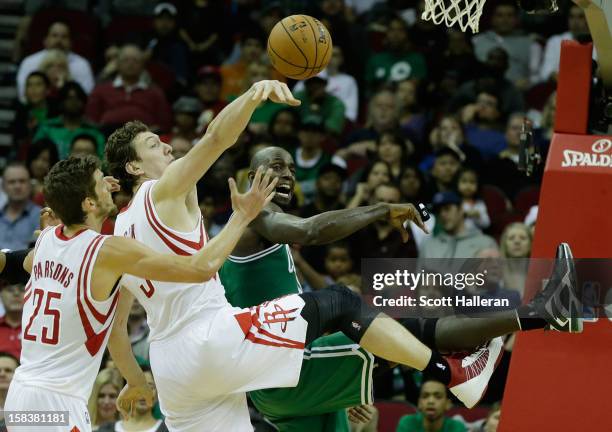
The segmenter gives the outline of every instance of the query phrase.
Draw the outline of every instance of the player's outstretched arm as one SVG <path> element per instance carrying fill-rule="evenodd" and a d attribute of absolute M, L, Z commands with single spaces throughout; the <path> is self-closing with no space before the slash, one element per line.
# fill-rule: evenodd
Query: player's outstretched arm
<path fill-rule="evenodd" d="M 134 297 L 125 288 L 121 288 L 115 318 L 109 339 L 108 348 L 112 358 L 116 366 L 126 381 L 126 385 L 117 398 L 117 407 L 124 416 L 129 416 L 139 399 L 144 398 L 149 406 L 153 405 L 154 397 L 154 393 L 148 385 L 145 377 L 133 354 L 130 338 L 128 332 L 128 320 Z"/>
<path fill-rule="evenodd" d="M 408 241 L 408 233 L 402 223 L 407 220 L 415 222 L 423 231 L 427 232 L 417 209 L 411 204 L 394 204 L 380 203 L 375 205 L 326 212 L 305 219 L 267 208 L 254 220 L 251 226 L 256 232 L 272 243 L 295 243 L 305 245 L 326 244 L 342 239 L 380 219 L 389 218 L 390 222 L 402 235 L 404 241 Z"/>
<path fill-rule="evenodd" d="M 227 257 L 235 247 L 245 230 L 252 221 L 273 198 L 277 179 L 271 180 L 272 169 L 263 176 L 263 169 L 259 168 L 255 175 L 252 185 L 248 192 L 242 194 L 237 191 L 234 179 L 229 179 L 232 204 L 234 213 L 222 231 L 193 256 L 181 256 L 170 254 L 159 254 L 140 242 L 126 237 L 111 237 L 104 242 L 100 251 L 96 265 L 101 267 L 103 271 L 107 271 L 117 279 L 123 274 L 131 274 L 145 279 L 172 282 L 196 283 L 212 279 Z"/>
<path fill-rule="evenodd" d="M 209 169 L 225 150 L 231 147 L 237 140 L 248 124 L 253 113 L 259 104 L 269 99 L 274 102 L 295 106 L 299 105 L 300 101 L 294 98 L 287 85 L 281 82 L 272 80 L 265 80 L 256 83 L 246 92 L 223 109 L 210 124 L 205 134 L 193 148 L 182 158 L 174 162 L 166 169 L 153 190 L 153 197 L 155 202 L 175 199 L 179 197 L 183 197 L 193 189 L 198 181 Z"/>

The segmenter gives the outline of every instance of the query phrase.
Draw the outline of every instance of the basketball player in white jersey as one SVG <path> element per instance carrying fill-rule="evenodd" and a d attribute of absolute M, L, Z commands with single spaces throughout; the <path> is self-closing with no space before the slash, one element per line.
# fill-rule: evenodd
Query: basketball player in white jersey
<path fill-rule="evenodd" d="M 501 342 L 476 353 L 476 357 L 446 359 L 426 347 L 398 323 L 366 307 L 361 298 L 345 287 L 338 286 L 313 292 L 286 296 L 248 309 L 232 308 L 225 298 L 223 288 L 217 275 L 206 283 L 181 284 L 155 282 L 155 276 L 125 276 L 120 281 L 145 308 L 150 329 L 150 359 L 162 410 L 169 430 L 182 432 L 221 431 L 243 432 L 252 430 L 249 420 L 245 392 L 258 389 L 295 386 L 299 379 L 304 346 L 327 331 L 341 331 L 371 353 L 387 360 L 410 366 L 436 377 L 447 385 L 468 406 L 472 406 L 481 398 L 501 352 Z M 135 238 L 158 252 L 191 255 L 208 243 L 197 199 L 196 183 L 224 151 L 233 145 L 247 125 L 254 110 L 262 101 L 299 105 L 285 84 L 275 81 L 260 81 L 229 105 L 211 122 L 204 137 L 181 159 L 174 161 L 169 146 L 140 122 L 129 122 L 111 135 L 106 146 L 106 156 L 111 175 L 119 180 L 122 189 L 133 194 L 132 202 L 116 217 L 115 234 Z M 417 210 L 408 204 L 404 213 L 398 213 L 398 226 L 408 219 L 424 227 Z M 483 353 L 490 361 L 476 361 Z M 116 329 L 127 334 L 127 325 Z"/>
<path fill-rule="evenodd" d="M 68 411 L 67 426 L 48 427 L 36 423 L 42 418 L 30 417 L 28 426 L 9 426 L 9 431 L 42 431 L 84 432 L 92 430 L 86 408 L 106 344 L 111 333 L 115 315 L 128 316 L 130 303 L 123 300 L 124 293 L 119 291 L 118 281 L 123 274 L 184 283 L 200 283 L 214 277 L 219 267 L 236 244 L 247 225 L 273 196 L 275 181 L 270 182 L 269 173 L 262 179 L 262 169 L 250 192 L 239 194 L 231 182 L 234 213 L 226 228 L 213 240 L 191 255 L 159 254 L 133 239 L 100 235 L 101 224 L 115 208 L 110 191 L 110 183 L 105 181 L 95 157 L 65 159 L 54 166 L 45 180 L 45 198 L 55 214 L 64 224 L 47 228 L 40 234 L 35 247 L 24 260 L 24 268 L 32 275 L 26 287 L 24 301 L 21 364 L 15 372 L 4 407 L 5 411 Z M 125 339 L 110 352 L 132 391 L 130 397 L 134 400 L 150 395 L 145 378 L 132 355 L 129 339 Z M 20 420 L 7 414 L 7 422 Z M 116 340 L 123 333 L 114 333 Z"/>

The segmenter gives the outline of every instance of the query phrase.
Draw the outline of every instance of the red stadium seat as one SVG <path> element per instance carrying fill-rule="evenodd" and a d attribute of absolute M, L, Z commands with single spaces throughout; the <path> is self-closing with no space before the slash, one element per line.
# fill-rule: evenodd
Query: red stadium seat
<path fill-rule="evenodd" d="M 486 205 L 490 217 L 492 221 L 501 216 L 505 213 L 510 210 L 511 206 L 510 202 L 502 190 L 496 186 L 490 185 L 483 185 L 481 189 L 481 195 Z"/>
<path fill-rule="evenodd" d="M 146 69 L 154 83 L 159 87 L 160 87 L 165 94 L 168 95 L 173 91 L 176 84 L 176 77 L 173 71 L 169 67 L 162 63 L 156 62 L 149 62 L 146 67 Z"/>
<path fill-rule="evenodd" d="M 526 216 L 532 206 L 537 205 L 539 201 L 540 191 L 540 186 L 531 186 L 526 188 L 519 191 L 515 198 L 514 202 L 514 206 L 517 212 L 523 216 L 523 218 Z"/>
<path fill-rule="evenodd" d="M 387 401 L 383 401 L 381 402 L 376 402 L 375 405 L 379 412 L 378 432 L 395 432 L 400 418 L 404 416 L 416 413 L 416 408 L 413 406 L 405 402 Z"/>

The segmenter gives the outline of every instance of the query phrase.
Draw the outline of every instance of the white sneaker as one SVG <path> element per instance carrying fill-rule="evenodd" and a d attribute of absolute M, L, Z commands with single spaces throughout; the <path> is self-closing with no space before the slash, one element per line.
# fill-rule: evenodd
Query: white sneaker
<path fill-rule="evenodd" d="M 503 341 L 501 337 L 497 337 L 481 347 L 474 352 L 468 355 L 456 355 L 445 357 L 451 369 L 451 381 L 448 386 L 450 391 L 468 408 L 474 407 L 482 398 L 487 389 L 489 381 L 503 354 Z"/>

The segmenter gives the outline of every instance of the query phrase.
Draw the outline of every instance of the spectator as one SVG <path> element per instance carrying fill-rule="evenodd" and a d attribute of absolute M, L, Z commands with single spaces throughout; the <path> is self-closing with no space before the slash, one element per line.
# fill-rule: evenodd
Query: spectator
<path fill-rule="evenodd" d="M 4 306 L 5 312 L 4 317 L 0 318 L 0 352 L 7 352 L 16 358 L 20 358 L 21 348 L 22 326 L 22 317 L 24 298 L 24 284 L 15 284 L 13 285 L 5 285 L 0 292 L 0 298 Z"/>
<path fill-rule="evenodd" d="M 483 230 L 487 229 L 491 223 L 485 202 L 481 199 L 480 192 L 480 183 L 478 173 L 472 168 L 467 167 L 460 170 L 457 175 L 456 187 L 457 191 L 462 199 L 462 206 L 466 218 L 465 223 L 467 228 L 477 228 Z"/>
<path fill-rule="evenodd" d="M 180 135 L 176 135 L 170 140 L 170 144 L 172 148 L 172 153 L 175 159 L 178 159 L 184 156 L 190 151 L 193 146 L 192 141 Z"/>
<path fill-rule="evenodd" d="M 208 125 L 212 120 L 227 104 L 221 97 L 222 78 L 219 69 L 214 66 L 203 66 L 198 70 L 197 79 L 194 88 L 195 93 L 203 107 L 203 109 L 198 120 L 198 131 L 201 135 L 205 131 Z"/>
<path fill-rule="evenodd" d="M 66 55 L 63 51 L 56 49 L 52 49 L 47 51 L 40 64 L 38 70 L 46 75 L 50 83 L 50 87 L 49 91 L 51 96 L 55 97 L 67 81 L 71 80 L 70 72 L 68 66 L 68 59 Z"/>
<path fill-rule="evenodd" d="M 56 146 L 53 142 L 47 139 L 43 139 L 33 143 L 28 150 L 26 165 L 29 171 L 32 180 L 33 200 L 37 205 L 44 206 L 44 201 L 43 190 L 44 180 L 51 168 L 59 160 Z"/>
<path fill-rule="evenodd" d="M 215 200 L 212 195 L 198 194 L 199 200 L 199 207 L 203 218 L 204 226 L 209 237 L 211 238 L 215 236 L 222 230 L 223 226 L 215 222 L 215 215 L 216 211 Z"/>
<path fill-rule="evenodd" d="M 295 163 L 295 177 L 304 195 L 305 205 L 311 202 L 315 199 L 316 183 L 320 168 L 331 161 L 331 157 L 322 150 L 321 146 L 325 136 L 322 127 L 323 122 L 321 118 L 313 116 L 302 123 L 298 135 L 300 143 L 299 147 L 291 154 Z"/>
<path fill-rule="evenodd" d="M 385 51 L 374 55 L 368 60 L 366 68 L 366 82 L 370 91 L 375 90 L 377 84 L 393 81 L 401 81 L 407 79 L 421 79 L 425 78 L 427 71 L 425 60 L 421 54 L 413 50 L 413 46 L 409 38 L 408 29 L 406 23 L 399 17 L 393 17 L 388 24 L 386 38 L 386 47 Z"/>
<path fill-rule="evenodd" d="M 57 147 L 60 159 L 67 158 L 70 152 L 70 147 L 72 142 L 76 136 L 85 133 L 90 135 L 96 139 L 96 148 L 98 157 L 103 157 L 105 138 L 99 130 L 93 125 L 85 120 L 84 115 L 87 102 L 87 96 L 79 84 L 75 82 L 67 82 L 59 93 L 60 115 L 43 123 L 35 135 L 34 140 L 46 139 L 50 139 Z"/>
<path fill-rule="evenodd" d="M 42 72 L 36 71 L 29 74 L 26 80 L 25 89 L 25 104 L 17 102 L 15 118 L 13 125 L 13 131 L 14 145 L 16 149 L 22 146 L 25 141 L 32 138 L 38 126 L 46 120 L 55 114 L 54 105 L 50 99 L 50 83 L 48 77 Z"/>
<path fill-rule="evenodd" d="M 419 252 L 419 257 L 426 258 L 473 258 L 480 250 L 497 247 L 494 239 L 485 235 L 478 229 L 467 227 L 464 219 L 465 215 L 461 205 L 461 199 L 454 191 L 438 192 L 433 199 L 434 213 L 440 225 L 440 231 L 422 242 Z"/>
<path fill-rule="evenodd" d="M 118 371 L 114 369 L 102 369 L 99 373 L 94 383 L 91 395 L 88 402 L 88 410 L 90 415 L 92 428 L 93 431 L 98 431 L 101 425 L 108 422 L 116 422 L 119 418 L 119 413 L 116 404 L 117 397 L 123 386 L 123 381 Z"/>
<path fill-rule="evenodd" d="M 272 118 L 269 125 L 268 132 L 274 145 L 282 147 L 291 153 L 299 145 L 299 141 L 297 137 L 298 131 L 300 128 L 300 118 L 298 112 L 291 108 L 283 108 L 275 113 Z"/>
<path fill-rule="evenodd" d="M 507 310 L 519 307 L 521 303 L 521 297 L 522 289 L 520 292 L 505 285 L 505 262 L 502 262 L 499 250 L 496 246 L 482 249 L 474 257 L 479 259 L 474 261 L 482 268 L 486 270 L 485 284 L 477 288 L 473 293 L 485 299 L 504 299 L 508 301 L 508 306 L 484 306 L 477 308 L 470 308 L 468 313 L 481 312 L 485 313 L 497 310 Z M 456 313 L 461 313 L 459 309 Z"/>
<path fill-rule="evenodd" d="M 487 164 L 486 169 L 486 182 L 497 186 L 502 189 L 508 198 L 513 199 L 520 190 L 529 185 L 533 181 L 525 176 L 524 172 L 519 171 L 518 167 L 520 146 L 520 135 L 525 117 L 525 113 L 515 113 L 510 116 L 507 125 L 505 135 L 505 139 L 507 147 L 494 159 Z"/>
<path fill-rule="evenodd" d="M 482 158 L 478 150 L 471 146 L 466 140 L 463 127 L 460 121 L 456 116 L 450 115 L 444 115 L 431 131 L 429 137 L 429 142 L 433 153 L 425 156 L 419 164 L 420 169 L 425 173 L 431 170 L 435 160 L 435 154 L 443 148 L 449 148 L 455 151 L 461 162 L 473 167 L 479 171 L 481 170 L 483 163 Z"/>
<path fill-rule="evenodd" d="M 542 54 L 540 45 L 535 42 L 529 36 L 521 34 L 519 30 L 519 23 L 518 6 L 513 2 L 507 0 L 498 3 L 495 7 L 491 21 L 492 29 L 474 36 L 473 41 L 476 56 L 479 61 L 484 63 L 490 50 L 496 47 L 501 47 L 508 52 L 509 62 L 509 67 L 505 77 L 522 90 L 528 89 L 533 77 L 537 76 Z"/>
<path fill-rule="evenodd" d="M 451 148 L 445 147 L 436 152 L 434 162 L 431 171 L 431 181 L 428 185 L 428 190 L 426 195 L 429 200 L 435 193 L 440 192 L 450 191 L 454 190 L 455 186 L 454 182 L 456 174 L 461 167 L 461 159 L 459 154 Z"/>
<path fill-rule="evenodd" d="M 419 98 L 419 86 L 416 80 L 409 80 L 398 81 L 396 92 L 396 98 L 399 120 L 399 126 L 406 135 L 419 144 L 423 144 L 425 140 L 426 117 L 422 112 L 422 104 Z"/>
<path fill-rule="evenodd" d="M 340 46 L 334 45 L 331 58 L 327 67 L 324 71 L 319 74 L 319 77 L 327 80 L 327 84 L 325 90 L 326 92 L 342 101 L 345 107 L 345 117 L 352 122 L 357 122 L 359 103 L 359 90 L 356 81 L 354 77 L 340 71 L 344 61 L 344 55 Z M 304 81 L 299 81 L 292 90 L 295 93 L 303 92 L 305 88 Z"/>
<path fill-rule="evenodd" d="M 395 95 L 392 91 L 386 89 L 378 92 L 371 98 L 368 110 L 368 117 L 365 128 L 354 131 L 348 136 L 347 141 L 348 146 L 338 151 L 337 155 L 347 160 L 355 156 L 363 158 L 367 158 L 367 152 L 376 152 L 376 143 L 380 136 L 383 132 L 396 130 L 398 126 L 398 119 Z"/>
<path fill-rule="evenodd" d="M 446 417 L 445 414 L 451 408 L 452 404 L 444 384 L 433 379 L 424 378 L 419 395 L 417 407 L 419 411 L 415 414 L 404 416 L 399 421 L 396 432 L 438 431 L 449 432 L 467 432 L 466 427 L 460 421 Z"/>
<path fill-rule="evenodd" d="M 407 163 L 409 155 L 414 154 L 414 145 L 408 140 L 398 133 L 388 132 L 381 133 L 379 140 L 377 142 L 377 158 L 389 164 L 391 181 L 397 183 L 403 167 Z"/>
<path fill-rule="evenodd" d="M 264 53 L 263 47 L 267 36 L 257 27 L 251 27 L 246 29 L 242 33 L 240 41 L 240 57 L 236 63 L 229 65 L 225 65 L 221 67 L 221 73 L 223 85 L 221 93 L 221 98 L 226 100 L 231 96 L 235 96 L 241 93 L 247 72 L 248 66 L 253 63 L 258 63 L 262 61 Z M 272 71 L 272 78 L 286 81 L 278 72 Z"/>
<path fill-rule="evenodd" d="M 39 217 L 40 207 L 36 205 L 31 201 L 32 189 L 30 176 L 27 167 L 21 162 L 13 162 L 8 164 L 4 171 L 2 185 L 7 197 L 7 203 L 4 207 L 0 209 L 0 249 L 6 249 L 17 250 L 27 248 L 33 239 L 33 234 L 39 225 Z"/>
<path fill-rule="evenodd" d="M 354 194 L 346 207 L 349 208 L 355 208 L 367 204 L 371 199 L 373 193 L 379 185 L 389 183 L 391 178 L 391 169 L 387 162 L 380 160 L 376 160 L 368 165 L 358 175 L 359 181 L 356 186 Z"/>
<path fill-rule="evenodd" d="M 94 81 L 92 71 L 88 61 L 82 57 L 70 51 L 71 44 L 70 35 L 70 29 L 65 23 L 57 21 L 51 24 L 44 42 L 44 49 L 33 54 L 25 58 L 20 65 L 17 75 L 17 80 L 18 94 L 21 101 L 25 103 L 25 82 L 30 73 L 38 69 L 43 59 L 47 54 L 49 50 L 56 49 L 63 51 L 67 56 L 69 72 L 71 77 L 82 86 L 86 93 L 92 92 Z"/>
<path fill-rule="evenodd" d="M 142 51 L 135 45 L 125 45 L 120 51 L 118 61 L 118 74 L 113 82 L 98 84 L 90 96 L 86 109 L 87 117 L 93 121 L 110 129 L 131 120 L 140 120 L 147 124 L 154 131 L 169 131 L 171 124 L 171 115 L 169 106 L 162 91 L 148 80 L 144 72 L 144 57 Z"/>
<path fill-rule="evenodd" d="M 182 11 L 180 35 L 183 40 L 188 46 L 190 53 L 190 63 L 196 66 L 211 64 L 217 65 L 221 63 L 223 56 L 222 45 L 223 37 L 224 12 L 222 3 L 216 1 L 204 0 L 184 2 L 184 8 Z M 169 3 L 162 3 L 167 8 L 174 7 Z M 156 9 L 160 7 L 159 4 Z"/>
<path fill-rule="evenodd" d="M 504 272 L 504 286 L 508 288 L 513 289 L 523 295 L 526 281 L 528 266 L 528 259 L 531 253 L 532 241 L 532 235 L 531 230 L 526 224 L 516 222 L 508 225 L 504 230 L 501 236 L 500 243 L 500 248 L 501 256 L 508 259 L 504 260 L 505 265 Z"/>
<path fill-rule="evenodd" d="M 180 136 L 195 144 L 200 137 L 201 133 L 198 133 L 198 119 L 203 109 L 202 105 L 196 97 L 181 96 L 173 105 L 174 121 L 174 126 L 172 132 L 172 136 Z M 171 137 L 163 137 L 169 140 Z"/>
<path fill-rule="evenodd" d="M 298 249 L 292 249 L 292 255 L 295 262 L 296 268 L 305 284 L 304 288 L 314 290 L 322 289 L 337 282 L 338 278 L 353 276 L 353 262 L 348 244 L 337 242 L 328 245 L 323 248 L 324 264 L 325 273 L 320 273 L 312 267 L 308 260 L 304 259 Z"/>
<path fill-rule="evenodd" d="M 543 60 L 539 72 L 539 80 L 543 82 L 551 80 L 556 81 L 559 68 L 560 55 L 561 49 L 561 42 L 564 40 L 582 40 L 589 36 L 589 30 L 584 11 L 581 7 L 575 4 L 571 4 L 569 11 L 567 25 L 568 23 L 568 31 L 557 35 L 551 36 L 546 43 L 544 51 Z M 596 60 L 596 50 L 593 50 L 593 59 Z"/>
<path fill-rule="evenodd" d="M 413 236 L 404 244 L 400 233 L 390 224 L 388 220 L 380 220 L 353 234 L 349 239 L 355 263 L 360 263 L 362 258 L 417 258 L 417 253 L 416 245 L 414 242 Z M 392 184 L 388 183 L 379 185 L 374 191 L 369 204 L 372 205 L 380 203 L 399 203 L 401 198 L 399 188 Z"/>
<path fill-rule="evenodd" d="M 0 352 L 0 423 L 1 421 L 0 427 L 4 427 L 4 407 L 9 388 L 16 369 L 19 365 L 19 360 L 11 354 L 7 352 Z"/>
<path fill-rule="evenodd" d="M 482 428 L 482 432 L 496 432 L 497 430 L 501 414 L 501 407 L 499 401 L 491 406 L 491 408 L 484 423 Z"/>
<path fill-rule="evenodd" d="M 488 160 L 497 156 L 500 152 L 506 148 L 506 144 L 503 133 L 501 132 L 502 124 L 502 117 L 499 105 L 499 98 L 496 93 L 491 90 L 480 91 L 477 97 L 475 104 L 468 105 L 463 109 L 462 114 L 463 123 L 467 125 L 465 129 L 467 139 L 480 153 L 484 160 Z"/>
<path fill-rule="evenodd" d="M 105 81 L 114 80 L 117 74 L 118 66 L 117 67 L 120 49 L 117 45 L 113 44 L 106 48 L 104 53 L 105 65 L 96 78 L 96 83 L 100 83 Z"/>
<path fill-rule="evenodd" d="M 156 419 L 153 415 L 153 408 L 147 406 L 146 400 L 142 399 L 137 401 L 130 415 L 127 419 L 105 424 L 98 429 L 98 432 L 111 432 L 122 431 L 145 432 L 167 432 L 168 430 L 163 420 Z M 157 402 L 157 398 L 155 384 L 153 374 L 147 365 L 142 367 L 148 385 L 155 393 L 155 402 Z"/>
<path fill-rule="evenodd" d="M 164 2 L 157 5 L 154 10 L 154 16 L 153 24 L 154 34 L 147 44 L 146 52 L 145 56 L 149 59 L 166 65 L 175 73 L 176 77 L 180 83 L 186 84 L 189 78 L 189 65 L 188 61 L 189 51 L 186 44 L 180 37 L 177 30 L 177 16 L 178 12 L 176 8 L 173 4 Z"/>
<path fill-rule="evenodd" d="M 403 168 L 399 178 L 399 186 L 402 197 L 401 202 L 407 202 L 415 204 L 424 201 L 424 189 L 425 181 L 422 173 L 416 165 L 412 164 L 406 164 Z"/>
<path fill-rule="evenodd" d="M 306 121 L 312 115 L 321 116 L 324 120 L 324 129 L 329 133 L 337 135 L 341 134 L 344 128 L 345 118 L 345 105 L 340 99 L 326 92 L 327 83 L 327 79 L 320 76 L 315 76 L 305 82 L 305 91 L 295 92 L 295 98 L 301 100 L 302 104 L 297 109 L 300 114 L 302 122 Z"/>
<path fill-rule="evenodd" d="M 512 82 L 505 78 L 509 63 L 508 53 L 502 47 L 497 47 L 492 49 L 488 52 L 486 63 L 478 66 L 472 70 L 473 79 L 462 84 L 455 93 L 449 103 L 449 110 L 453 112 L 459 111 L 461 107 L 467 104 L 474 103 L 481 91 L 493 88 L 500 99 L 500 111 L 506 114 L 512 112 L 524 110 L 525 104 L 523 96 L 521 92 Z"/>
<path fill-rule="evenodd" d="M 459 84 L 466 82 L 473 77 L 474 72 L 478 70 L 480 64 L 475 57 L 472 42 L 468 33 L 464 32 L 457 28 L 449 28 L 447 31 L 447 37 L 446 46 L 441 53 L 433 53 L 427 56 L 428 62 L 428 68 L 435 82 L 440 82 L 448 71 L 453 71 L 457 78 Z M 439 29 L 440 25 L 435 27 Z"/>
<path fill-rule="evenodd" d="M 128 333 L 130 336 L 133 354 L 139 359 L 143 361 L 149 361 L 149 344 L 148 340 L 149 330 L 145 309 L 137 300 L 133 302 L 129 315 L 128 322 Z"/>
<path fill-rule="evenodd" d="M 71 143 L 70 152 L 70 156 L 75 156 L 79 157 L 89 155 L 99 157 L 97 151 L 97 140 L 91 135 L 87 133 L 82 133 L 74 137 Z"/>

